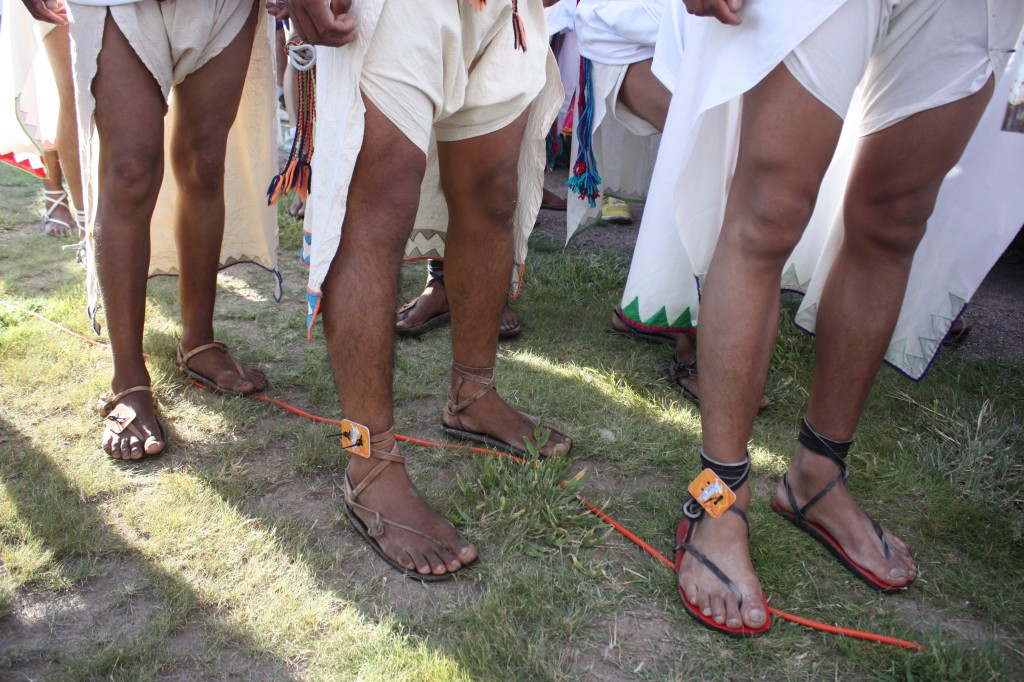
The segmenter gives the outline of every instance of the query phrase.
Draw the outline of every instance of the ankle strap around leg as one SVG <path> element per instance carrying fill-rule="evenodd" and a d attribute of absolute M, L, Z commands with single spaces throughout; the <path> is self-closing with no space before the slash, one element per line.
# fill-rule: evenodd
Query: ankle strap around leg
<path fill-rule="evenodd" d="M 847 476 L 846 457 L 854 442 L 854 438 L 844 441 L 837 441 L 829 439 L 816 432 L 810 425 L 805 416 L 802 418 L 800 432 L 798 438 L 799 443 L 813 453 L 830 459 L 839 467 L 845 477 Z"/>
<path fill-rule="evenodd" d="M 472 367 L 452 361 L 452 368 L 455 373 L 462 378 L 467 379 L 476 383 L 485 384 L 494 382 L 494 375 L 495 365 L 484 367 Z M 482 372 L 487 373 L 491 376 L 484 376 L 480 374 Z"/>
<path fill-rule="evenodd" d="M 745 458 L 738 462 L 722 462 L 712 458 L 701 447 L 700 454 L 701 466 L 712 471 L 734 492 L 746 483 L 749 475 L 751 463 L 749 451 L 745 452 Z M 684 502 L 682 510 L 685 516 L 692 519 L 699 519 L 705 511 L 698 501 L 691 496 Z M 733 511 L 741 516 L 746 522 L 746 514 L 732 505 L 729 510 Z"/>

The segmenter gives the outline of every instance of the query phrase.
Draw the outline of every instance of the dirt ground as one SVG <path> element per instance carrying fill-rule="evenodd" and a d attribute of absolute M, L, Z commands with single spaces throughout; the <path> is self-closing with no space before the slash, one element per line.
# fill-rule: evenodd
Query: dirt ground
<path fill-rule="evenodd" d="M 973 298 L 963 317 L 971 328 L 971 332 L 953 347 L 953 351 L 977 359 L 1024 360 L 1024 240 L 1024 236 L 1019 236 L 1013 246 L 992 269 Z M 578 235 L 567 248 L 586 252 L 611 251 L 629 258 L 633 252 L 643 212 L 642 205 L 633 207 L 634 224 L 626 226 L 604 224 L 589 229 Z M 565 240 L 565 213 L 543 210 L 536 231 L 560 242 Z M 565 182 L 568 172 L 564 169 L 558 169 L 546 177 L 546 187 L 563 196 L 566 192 Z"/>

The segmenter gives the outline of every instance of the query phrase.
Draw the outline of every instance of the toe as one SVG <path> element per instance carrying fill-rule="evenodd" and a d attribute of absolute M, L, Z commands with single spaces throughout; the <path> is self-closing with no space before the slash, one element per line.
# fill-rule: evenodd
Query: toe
<path fill-rule="evenodd" d="M 719 624 L 724 624 L 726 619 L 726 601 L 721 594 L 715 594 L 710 601 L 710 607 L 711 615 L 714 621 Z"/>
<path fill-rule="evenodd" d="M 730 599 L 726 601 L 726 615 L 725 624 L 730 628 L 736 629 L 742 626 L 742 618 L 740 613 L 739 606 L 734 600 Z"/>
<path fill-rule="evenodd" d="M 127 448 L 131 459 L 137 459 L 141 458 L 143 454 L 142 447 L 142 443 L 139 438 L 135 436 L 131 436 L 127 441 Z"/>
<path fill-rule="evenodd" d="M 748 627 L 757 628 L 763 626 L 766 620 L 766 615 L 760 595 L 756 595 L 746 599 L 742 611 L 742 620 Z"/>

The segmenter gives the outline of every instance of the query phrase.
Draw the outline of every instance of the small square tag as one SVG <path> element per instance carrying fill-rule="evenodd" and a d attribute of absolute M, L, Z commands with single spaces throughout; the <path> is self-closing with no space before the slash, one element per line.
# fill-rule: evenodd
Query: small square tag
<path fill-rule="evenodd" d="M 365 458 L 370 458 L 370 433 L 368 428 L 361 424 L 346 419 L 342 419 L 341 427 L 342 431 L 341 435 L 343 448 L 355 455 Z"/>
<path fill-rule="evenodd" d="M 123 403 L 118 403 L 103 420 L 104 426 L 116 434 L 121 434 L 132 422 L 135 418 L 136 414 L 133 408 Z"/>
<path fill-rule="evenodd" d="M 730 508 L 736 499 L 735 493 L 709 468 L 703 470 L 688 487 L 689 492 L 711 517 L 718 518 Z"/>

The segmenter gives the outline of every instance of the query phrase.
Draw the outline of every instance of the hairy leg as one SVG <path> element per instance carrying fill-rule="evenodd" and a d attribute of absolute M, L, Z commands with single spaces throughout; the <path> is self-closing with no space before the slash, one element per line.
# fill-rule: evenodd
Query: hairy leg
<path fill-rule="evenodd" d="M 159 86 L 109 15 L 105 24 L 97 73 L 92 85 L 96 102 L 95 117 L 99 138 L 99 197 L 95 236 L 95 258 L 113 354 L 112 391 L 118 393 L 130 387 L 151 384 L 143 358 L 142 341 L 144 324 L 146 284 L 150 253 L 150 223 L 163 173 L 163 117 L 167 108 Z M 122 402 L 131 406 L 138 415 L 137 425 L 146 437 L 143 443 L 128 434 L 117 435 L 108 430 L 104 435 L 103 447 L 113 458 L 140 459 L 144 453 L 155 454 L 164 448 L 150 395 L 139 391 L 128 396 Z"/>
<path fill-rule="evenodd" d="M 217 271 L 224 230 L 224 169 L 227 138 L 237 113 L 252 47 L 258 8 L 255 3 L 248 21 L 226 48 L 175 88 L 175 116 L 171 148 L 171 163 L 179 192 L 175 218 L 175 234 L 178 247 L 180 303 L 183 329 L 181 342 L 185 352 L 214 340 L 213 319 L 216 296 Z M 245 368 L 245 376 L 240 376 L 228 355 L 218 350 L 209 350 L 198 354 L 188 361 L 189 367 L 229 390 L 246 393 L 262 390 L 267 384 L 265 374 L 253 368 Z"/>
<path fill-rule="evenodd" d="M 993 91 L 990 84 L 970 97 L 916 115 L 862 139 L 847 190 L 844 211 L 845 234 L 824 289 L 817 319 L 816 359 L 807 417 L 814 430 L 833 440 L 851 439 L 894 329 L 902 303 L 913 257 L 931 215 L 942 181 L 960 157 Z M 889 535 L 886 542 L 895 550 L 887 560 L 882 553 L 878 535 L 845 486 L 839 486 L 808 511 L 808 517 L 824 526 L 855 562 L 895 586 L 907 584 L 916 576 L 916 568 L 903 542 Z M 787 478 L 800 504 L 804 504 L 836 476 L 836 465 L 798 445 Z M 789 508 L 788 496 L 780 482 L 776 503 Z"/>
<path fill-rule="evenodd" d="M 742 461 L 764 386 L 778 323 L 779 290 L 782 267 L 810 218 L 822 178 L 833 153 L 841 127 L 841 119 L 806 91 L 781 64 L 744 97 L 742 132 L 737 169 L 729 195 L 724 222 L 703 291 L 698 358 L 704 449 L 710 457 L 726 462 Z M 744 595 L 743 607 L 715 576 L 687 554 L 679 571 L 679 584 L 704 613 L 731 627 L 762 625 L 766 617 L 760 602 L 761 590 L 749 557 L 746 525 L 732 513 L 718 519 L 704 518 L 696 531 L 694 545 L 732 578 Z M 749 485 L 737 490 L 737 502 L 744 511 L 751 501 Z"/>
<path fill-rule="evenodd" d="M 343 412 L 348 419 L 367 426 L 372 434 L 381 434 L 393 426 L 392 384 L 394 311 L 398 274 L 406 241 L 413 227 L 426 160 L 424 154 L 365 97 L 366 119 L 364 138 L 351 183 L 340 245 L 323 285 L 322 307 L 328 351 Z M 442 547 L 399 529 L 389 528 L 378 540 L 385 554 L 412 572 L 441 574 L 451 572 L 476 560 L 476 549 L 458 534 L 454 526 L 424 501 L 408 477 L 404 466 L 393 463 L 360 496 L 359 503 L 441 540 Z M 346 472 L 356 486 L 378 462 L 353 456 Z"/>
<path fill-rule="evenodd" d="M 452 354 L 454 363 L 477 369 L 472 374 L 487 377 L 495 363 L 499 330 L 507 300 L 509 277 L 513 262 L 513 218 L 518 192 L 518 161 L 528 112 L 507 127 L 489 134 L 465 140 L 437 144 L 443 189 L 449 209 L 450 221 L 446 244 L 445 281 L 452 314 Z M 484 433 L 516 446 L 533 437 L 535 425 L 529 417 L 511 407 L 494 391 L 490 391 L 459 414 L 463 429 Z M 568 451 L 571 441 L 554 432 L 541 452 L 548 455 Z M 481 389 L 475 381 L 462 382 L 456 400 L 464 400 Z M 453 389 L 459 384 L 453 371 Z"/>

